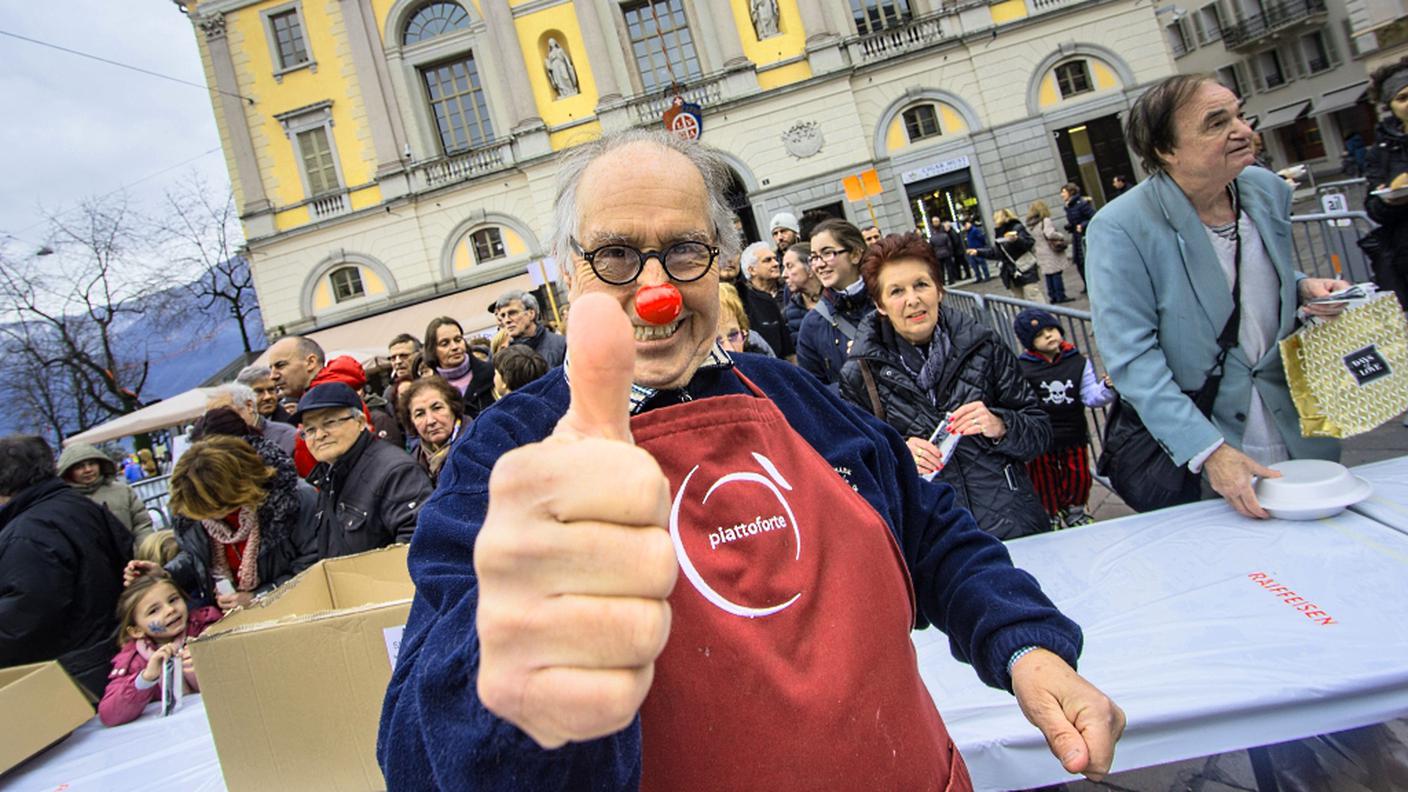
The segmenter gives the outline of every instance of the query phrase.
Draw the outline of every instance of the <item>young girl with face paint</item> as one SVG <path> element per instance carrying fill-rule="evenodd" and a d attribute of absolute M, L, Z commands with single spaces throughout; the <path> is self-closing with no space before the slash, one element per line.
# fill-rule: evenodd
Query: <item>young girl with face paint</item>
<path fill-rule="evenodd" d="M 129 722 L 140 716 L 145 706 L 159 698 L 162 666 L 166 660 L 173 659 L 182 664 L 184 682 L 188 692 L 199 692 L 196 675 L 185 643 L 221 617 L 219 608 L 205 607 L 189 613 L 184 595 L 165 571 L 159 568 L 135 578 L 118 599 L 118 629 L 117 640 L 120 650 L 114 658 L 108 684 L 98 708 L 98 715 L 104 725 L 114 726 Z"/>

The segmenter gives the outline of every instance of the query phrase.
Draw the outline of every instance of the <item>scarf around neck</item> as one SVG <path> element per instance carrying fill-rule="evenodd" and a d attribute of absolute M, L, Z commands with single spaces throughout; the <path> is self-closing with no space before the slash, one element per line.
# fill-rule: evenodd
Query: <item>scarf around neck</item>
<path fill-rule="evenodd" d="M 238 591 L 254 591 L 260 585 L 257 563 L 260 540 L 260 531 L 256 508 L 244 505 L 238 512 L 239 529 L 233 530 L 222 520 L 202 519 L 202 525 L 213 541 L 211 548 L 211 565 L 214 576 L 232 579 Z M 225 552 L 225 545 L 236 544 L 242 541 L 246 543 L 237 575 L 232 574 Z"/>
<path fill-rule="evenodd" d="M 890 327 L 901 364 L 935 406 L 939 403 L 939 395 L 936 390 L 942 376 L 945 363 L 952 350 L 952 343 L 941 312 L 930 342 L 926 345 L 912 345 Z"/>

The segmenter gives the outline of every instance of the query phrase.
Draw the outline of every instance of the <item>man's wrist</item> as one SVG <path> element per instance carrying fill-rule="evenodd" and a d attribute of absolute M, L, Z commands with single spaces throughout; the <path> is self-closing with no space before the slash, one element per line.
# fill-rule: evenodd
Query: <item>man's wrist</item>
<path fill-rule="evenodd" d="M 1007 673 L 1010 678 L 1017 662 L 1023 657 L 1041 648 L 1040 646 L 1032 645 L 1027 645 L 1014 652 L 1010 657 L 1007 664 Z"/>

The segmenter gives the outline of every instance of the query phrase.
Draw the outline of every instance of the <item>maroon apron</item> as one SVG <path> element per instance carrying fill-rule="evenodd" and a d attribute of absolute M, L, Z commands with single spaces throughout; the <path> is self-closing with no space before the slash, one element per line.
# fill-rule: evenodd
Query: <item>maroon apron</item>
<path fill-rule="evenodd" d="M 903 558 L 885 522 L 787 422 L 776 406 L 739 372 L 753 395 L 728 395 L 659 409 L 631 418 L 634 442 L 651 453 L 670 481 L 673 497 L 669 525 L 681 570 L 670 600 L 673 616 L 670 638 L 656 665 L 653 685 L 642 707 L 642 790 L 831 789 L 918 790 L 971 790 L 967 771 L 920 677 L 910 636 L 915 598 Z"/>

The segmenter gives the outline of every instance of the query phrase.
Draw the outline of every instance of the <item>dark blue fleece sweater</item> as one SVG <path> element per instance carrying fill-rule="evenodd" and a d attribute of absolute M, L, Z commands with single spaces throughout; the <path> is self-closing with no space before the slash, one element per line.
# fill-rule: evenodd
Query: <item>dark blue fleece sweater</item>
<path fill-rule="evenodd" d="M 544 751 L 518 729 L 486 711 L 476 696 L 478 648 L 475 620 L 477 582 L 473 568 L 474 542 L 487 510 L 489 472 L 503 452 L 547 437 L 567 408 L 570 394 L 561 369 L 557 369 L 485 411 L 457 441 L 432 498 L 423 506 L 408 561 L 417 591 L 383 709 L 377 752 L 389 789 L 582 790 L 637 789 L 641 767 L 639 718 L 622 732 L 600 739 Z M 1080 628 L 1056 610 L 1030 575 L 1012 567 L 1004 546 L 978 529 L 968 512 L 954 507 L 951 488 L 919 479 L 902 439 L 893 430 L 837 398 L 821 382 L 785 363 L 753 355 L 736 355 L 738 366 L 780 409 L 791 425 L 886 519 L 898 542 L 915 585 L 917 626 L 935 625 L 949 636 L 953 655 L 972 664 L 987 685 L 1011 688 L 1005 665 L 1014 651 L 1029 644 L 1047 647 L 1074 665 L 1082 643 Z M 730 369 L 702 369 L 687 388 L 692 399 L 747 391 Z M 678 401 L 668 391 L 656 398 L 662 402 Z"/>

